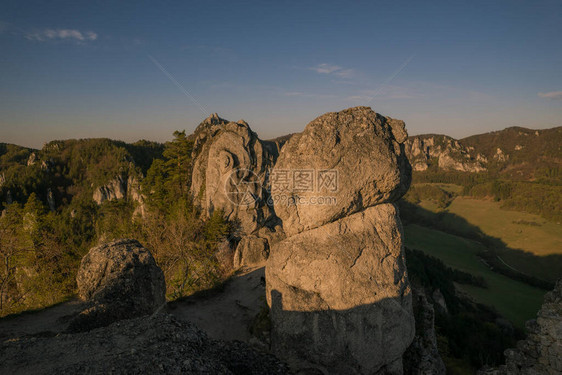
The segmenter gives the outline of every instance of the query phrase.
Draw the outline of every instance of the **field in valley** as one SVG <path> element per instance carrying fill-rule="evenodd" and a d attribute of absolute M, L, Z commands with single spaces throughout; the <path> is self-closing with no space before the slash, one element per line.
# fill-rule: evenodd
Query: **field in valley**
<path fill-rule="evenodd" d="M 485 248 L 480 243 L 440 231 L 413 224 L 405 225 L 406 246 L 421 250 L 442 260 L 446 265 L 484 278 L 488 285 L 488 289 L 465 285 L 458 285 L 459 289 L 467 293 L 477 302 L 493 307 L 502 315 L 523 329 L 525 320 L 534 318 L 541 305 L 545 291 L 514 280 L 493 271 L 476 255 Z"/>

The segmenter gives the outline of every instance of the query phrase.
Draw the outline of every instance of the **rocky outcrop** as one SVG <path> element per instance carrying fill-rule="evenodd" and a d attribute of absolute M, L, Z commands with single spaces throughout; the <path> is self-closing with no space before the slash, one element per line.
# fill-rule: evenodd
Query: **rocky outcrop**
<path fill-rule="evenodd" d="M 69 327 L 69 331 L 83 331 L 107 325 L 115 321 L 153 313 L 165 303 L 165 293 L 166 287 L 163 273 L 148 250 L 135 240 L 123 239 L 92 248 L 82 260 L 77 276 L 77 282 L 79 297 L 83 300 L 88 302 L 87 308 L 74 318 Z"/>
<path fill-rule="evenodd" d="M 216 210 L 220 210 L 225 218 L 237 224 L 238 228 L 234 243 L 238 242 L 234 255 L 234 267 L 257 265 L 264 262 L 269 253 L 270 239 L 279 235 L 283 236 L 283 232 L 269 199 L 269 173 L 277 158 L 281 142 L 261 141 L 245 121 L 229 122 L 214 114 L 201 123 L 194 133 L 193 166 L 191 193 L 199 204 L 205 216 L 210 217 Z"/>
<path fill-rule="evenodd" d="M 212 215 L 215 210 L 221 210 L 227 219 L 238 222 L 243 235 L 252 233 L 258 230 L 275 216 L 267 203 L 267 176 L 277 157 L 278 149 L 275 143 L 260 140 L 245 121 L 229 122 L 214 114 L 201 123 L 194 133 L 193 164 L 193 172 L 191 190 L 192 194 L 198 201 L 207 216 Z"/>
<path fill-rule="evenodd" d="M 56 202 L 51 188 L 48 188 L 47 193 L 47 201 L 50 211 L 56 211 Z"/>
<path fill-rule="evenodd" d="M 293 184 L 284 193 L 290 200 L 274 199 L 275 211 L 283 221 L 283 226 L 289 237 L 272 246 L 266 268 L 266 295 L 271 311 L 272 328 L 271 339 L 272 351 L 298 369 L 311 368 L 330 374 L 353 373 L 357 374 L 402 373 L 402 355 L 415 334 L 410 290 L 405 267 L 402 229 L 397 210 L 392 202 L 400 198 L 410 186 L 411 170 L 404 154 L 403 143 L 407 137 L 403 122 L 382 116 L 365 107 L 356 107 L 336 113 L 326 114 L 311 122 L 301 134 L 295 135 L 284 145 L 271 176 L 281 171 L 311 171 L 317 183 L 318 171 L 335 171 L 340 182 L 329 192 L 314 189 L 319 185 L 313 185 L 311 191 L 298 189 Z M 320 204 L 318 197 L 329 194 L 333 199 Z M 271 181 L 273 191 L 276 181 Z"/>
<path fill-rule="evenodd" d="M 545 295 L 544 302 L 537 315 L 537 320 L 532 320 L 527 322 L 526 327 L 528 334 L 527 338 L 517 343 L 517 348 L 505 350 L 506 364 L 498 369 L 481 370 L 480 374 L 510 375 L 549 375 L 562 374 L 562 278 L 557 283 L 554 290 Z"/>
<path fill-rule="evenodd" d="M 124 321 L 86 333 L 70 334 L 60 334 L 55 337 L 25 338 L 11 340 L 0 343 L 0 373 L 7 374 L 175 374 L 193 374 L 260 375 L 265 374 L 280 375 L 288 373 L 287 366 L 272 356 L 255 350 L 240 341 L 228 342 L 210 339 L 205 333 L 193 325 L 176 319 L 170 315 L 159 314 L 154 316 L 138 318 Z"/>
<path fill-rule="evenodd" d="M 283 147 L 272 174 L 271 188 L 275 199 L 275 212 L 282 219 L 285 233 L 291 235 L 323 225 L 377 204 L 395 201 L 408 190 L 411 176 L 410 169 L 402 144 L 407 137 L 403 122 L 376 114 L 368 107 L 358 107 L 347 110 L 326 114 L 309 123 L 303 132 L 292 136 Z M 335 197 L 337 201 L 327 204 L 313 204 L 325 197 Z M 284 178 L 285 170 L 291 175 L 288 184 L 283 185 L 279 178 Z"/>
<path fill-rule="evenodd" d="M 133 216 L 138 215 L 144 216 L 145 211 L 144 198 L 140 191 L 140 182 L 136 177 L 129 175 L 128 177 L 120 176 L 116 177 L 105 185 L 100 186 L 94 189 L 92 199 L 99 205 L 106 201 L 125 199 L 128 199 L 138 204 L 134 212 Z"/>
<path fill-rule="evenodd" d="M 404 363 L 404 375 L 442 375 L 446 374 L 446 368 L 438 350 L 434 323 L 435 313 L 433 305 L 428 300 L 422 287 L 413 289 L 413 307 L 416 325 L 416 334 L 411 344 L 408 348 L 403 357 Z"/>
<path fill-rule="evenodd" d="M 425 135 L 410 137 L 406 142 L 406 152 L 414 170 L 419 171 L 427 170 L 432 164 L 443 170 L 454 170 L 466 172 L 479 172 L 487 170 L 487 158 L 484 156 L 475 152 L 473 148 L 463 146 L 459 141 L 444 135 Z"/>
<path fill-rule="evenodd" d="M 92 199 L 99 205 L 106 201 L 124 199 L 126 196 L 127 191 L 126 180 L 121 176 L 117 176 L 116 178 L 110 181 L 105 185 L 95 188 Z"/>

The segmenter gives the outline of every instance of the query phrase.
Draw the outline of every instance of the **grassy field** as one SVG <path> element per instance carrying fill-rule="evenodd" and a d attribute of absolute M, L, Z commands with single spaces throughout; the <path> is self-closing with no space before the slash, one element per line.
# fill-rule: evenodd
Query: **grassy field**
<path fill-rule="evenodd" d="M 489 287 L 485 289 L 471 286 L 460 285 L 459 289 L 469 294 L 476 301 L 495 308 L 501 314 L 522 329 L 526 320 L 534 318 L 542 303 L 545 291 L 514 280 L 490 270 L 478 257 L 477 253 L 484 249 L 480 243 L 414 224 L 405 226 L 405 242 L 408 247 L 421 250 L 440 259 L 448 266 L 483 277 L 487 282 Z"/>
<path fill-rule="evenodd" d="M 477 226 L 486 234 L 501 239 L 510 248 L 524 250 L 540 256 L 552 254 L 562 254 L 562 225 L 550 222 L 537 215 L 501 209 L 497 202 L 458 197 L 448 206 L 448 211 L 464 218 L 471 224 Z"/>
<path fill-rule="evenodd" d="M 448 216 L 445 223 L 447 227 L 454 228 L 455 233 L 462 232 L 469 234 L 477 229 L 487 236 L 499 239 L 505 244 L 505 249 L 500 246 L 494 249 L 500 261 L 508 267 L 521 273 L 552 282 L 562 277 L 562 225 L 546 220 L 538 215 L 502 209 L 499 202 L 461 197 L 456 197 L 446 209 L 439 208 L 436 202 L 427 199 L 421 201 L 418 205 L 428 211 L 419 214 L 429 217 L 436 213 L 445 211 L 453 215 Z M 457 193 L 462 189 L 459 185 L 447 184 L 431 184 L 447 191 Z"/>

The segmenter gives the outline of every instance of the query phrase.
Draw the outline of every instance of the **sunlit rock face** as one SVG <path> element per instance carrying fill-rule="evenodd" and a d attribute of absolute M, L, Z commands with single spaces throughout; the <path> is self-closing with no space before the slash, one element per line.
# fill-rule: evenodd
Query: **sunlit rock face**
<path fill-rule="evenodd" d="M 342 111 L 324 114 L 308 124 L 302 133 L 295 135 L 283 146 L 273 172 L 277 176 L 283 171 L 304 171 L 311 170 L 315 172 L 312 189 L 300 189 L 296 186 L 291 186 L 287 194 L 290 202 L 298 199 L 308 202 L 319 197 L 334 196 L 338 201 L 333 204 L 303 205 L 286 203 L 280 199 L 275 206 L 275 211 L 282 220 L 285 232 L 290 235 L 326 224 L 377 204 L 396 201 L 408 190 L 411 180 L 411 168 L 406 157 L 403 144 L 407 137 L 404 122 L 377 114 L 368 107 L 356 107 Z M 337 180 L 335 185 L 329 183 L 334 176 Z M 326 175 L 331 170 L 333 175 Z"/>
<path fill-rule="evenodd" d="M 286 194 L 299 199 L 274 199 L 275 211 L 283 221 L 284 230 L 290 236 L 272 246 L 266 268 L 266 290 L 268 303 L 271 309 L 272 331 L 271 341 L 273 352 L 297 368 L 312 367 L 329 374 L 348 374 L 402 373 L 402 355 L 411 342 L 415 332 L 411 295 L 404 259 L 403 233 L 397 209 L 393 203 L 407 191 L 411 178 L 411 168 L 404 154 L 403 143 L 407 137 L 403 122 L 384 117 L 364 106 L 324 115 L 311 122 L 301 134 L 292 137 L 283 148 L 272 174 L 278 171 L 312 171 L 317 178 L 319 171 L 335 171 L 339 180 L 335 188 L 330 191 L 297 191 L 291 188 Z M 335 199 L 312 205 L 319 195 L 328 195 Z"/>
<path fill-rule="evenodd" d="M 265 248 L 260 253 L 269 254 L 269 239 L 264 235 L 264 229 L 277 232 L 281 230 L 272 207 L 268 202 L 268 175 L 278 155 L 279 146 L 276 142 L 261 141 L 245 121 L 229 122 L 214 114 L 202 122 L 194 133 L 193 170 L 191 192 L 207 217 L 211 216 L 217 209 L 223 212 L 225 218 L 236 223 L 240 239 L 253 233 L 252 240 L 257 236 L 266 238 Z M 237 266 L 248 265 L 245 259 L 252 263 L 259 258 L 256 254 L 243 254 L 256 246 L 247 246 L 249 241 L 242 241 L 237 257 Z"/>
<path fill-rule="evenodd" d="M 248 234 L 254 232 L 264 225 L 266 221 L 272 217 L 272 213 L 266 203 L 267 193 L 267 173 L 272 166 L 277 156 L 278 151 L 275 144 L 261 141 L 245 121 L 233 122 L 228 122 L 213 114 L 201 124 L 195 131 L 195 141 L 193 155 L 194 162 L 191 191 L 201 205 L 205 213 L 209 216 L 216 210 L 222 210 L 227 219 L 239 221 L 241 232 Z"/>

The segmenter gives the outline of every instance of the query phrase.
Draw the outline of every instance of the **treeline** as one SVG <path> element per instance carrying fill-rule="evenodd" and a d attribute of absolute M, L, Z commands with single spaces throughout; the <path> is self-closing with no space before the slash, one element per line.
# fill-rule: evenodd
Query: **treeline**
<path fill-rule="evenodd" d="M 447 367 L 448 373 L 455 374 L 474 373 L 484 365 L 494 366 L 504 363 L 503 353 L 507 348 L 514 347 L 517 341 L 523 338 L 523 332 L 506 323 L 501 325 L 502 319 L 498 314 L 489 308 L 460 297 L 455 291 L 454 282 L 465 283 L 482 287 L 486 285 L 484 281 L 462 272 L 454 272 L 441 261 L 418 250 L 406 249 L 406 256 L 409 278 L 414 287 L 423 288 L 428 299 L 432 301 L 432 294 L 436 289 L 440 290 L 444 298 L 448 313 L 439 308 L 435 308 L 435 324 L 439 351 Z M 433 301 L 436 307 L 438 302 Z"/>
<path fill-rule="evenodd" d="M 557 222 L 562 221 L 562 185 L 559 181 L 559 169 L 552 167 L 538 171 L 541 178 L 536 181 L 517 181 L 501 179 L 495 173 L 472 173 L 453 171 L 445 171 L 435 170 L 423 172 L 414 172 L 413 177 L 413 182 L 411 190 L 407 195 L 411 197 L 410 201 L 416 203 L 423 199 L 435 200 L 440 207 L 444 208 L 451 197 L 447 197 L 445 192 L 439 192 L 437 187 L 432 188 L 415 185 L 422 183 L 446 183 L 463 186 L 462 195 L 490 199 L 500 202 L 502 208 L 517 210 L 540 215 L 546 219 Z"/>
<path fill-rule="evenodd" d="M 164 145 L 143 141 L 131 145 L 103 139 L 52 141 L 39 151 L 8 145 L 0 146 L 0 162 L 3 179 L 0 190 L 3 205 L 0 220 L 0 299 L 0 316 L 25 310 L 39 308 L 59 302 L 73 295 L 75 291 L 75 275 L 82 257 L 91 247 L 103 242 L 125 237 L 135 238 L 149 248 L 166 276 L 168 298 L 173 299 L 213 286 L 229 273 L 228 262 L 219 262 L 224 243 L 234 229 L 218 211 L 210 218 L 204 218 L 190 198 L 191 156 L 192 143 L 183 132 L 175 132 L 173 140 Z M 93 189 L 117 177 L 135 176 L 140 180 L 141 202 L 130 198 L 103 202 L 100 206 L 92 200 Z M 56 202 L 56 211 L 49 210 L 47 199 L 49 188 Z M 34 152 L 38 161 L 29 163 L 30 157 Z M 13 202 L 8 203 L 8 194 Z"/>
<path fill-rule="evenodd" d="M 504 208 L 528 212 L 538 214 L 549 220 L 558 221 L 562 221 L 562 186 L 556 185 L 548 185 L 531 182 L 520 182 L 497 180 L 473 186 L 470 190 L 469 194 L 474 197 L 482 198 L 491 197 L 495 200 L 501 203 L 501 207 Z"/>

